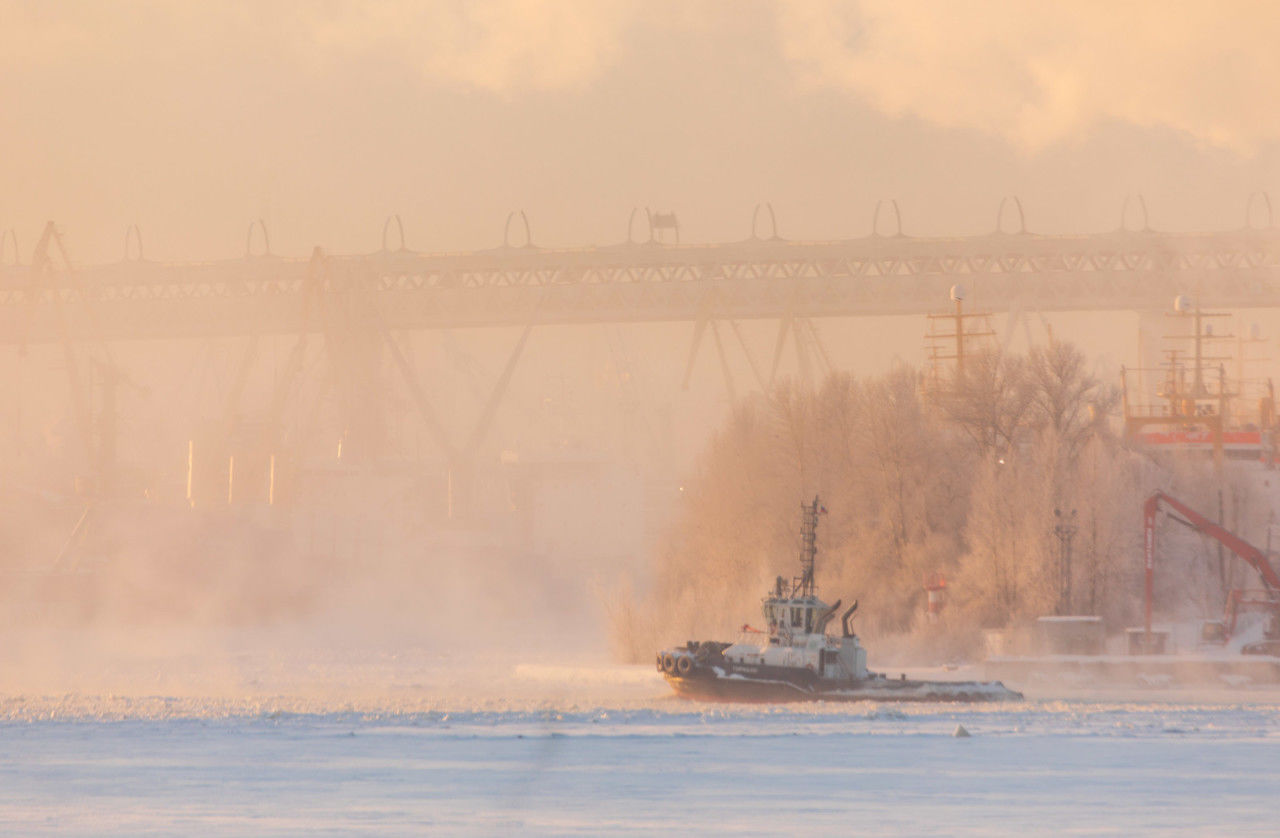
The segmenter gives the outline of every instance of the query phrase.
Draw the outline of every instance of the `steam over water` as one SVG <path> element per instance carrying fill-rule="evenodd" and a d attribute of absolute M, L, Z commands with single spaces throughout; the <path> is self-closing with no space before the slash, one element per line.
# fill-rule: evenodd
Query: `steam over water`
<path fill-rule="evenodd" d="M 0 834 L 799 834 L 1274 833 L 1280 694 L 1234 671 L 1208 688 L 1140 677 L 1129 685 L 1025 678 L 1026 701 L 993 707 L 699 706 L 676 699 L 651 662 L 657 649 L 691 640 L 727 640 L 758 619 L 761 593 L 797 571 L 799 504 L 822 496 L 816 579 L 823 601 L 852 603 L 871 671 L 976 679 L 989 644 L 1012 650 L 1042 615 L 1097 617 L 1115 645 L 1145 617 L 1141 501 L 1160 489 L 1272 553 L 1280 479 L 1239 439 L 1219 469 L 1204 451 L 1153 455 L 1132 441 L 1120 379 L 1139 381 L 1129 420 L 1178 415 L 1170 429 L 1231 425 L 1272 445 L 1279 343 L 1280 241 L 1271 193 L 1280 194 L 1280 16 L 1268 4 L 621 0 L 0 2 L 0 710 Z M 1164 517 L 1152 593 L 1153 616 L 1196 645 L 1233 590 L 1258 586 L 1252 568 Z M 1263 634 L 1264 619 L 1250 612 L 1232 643 Z"/>

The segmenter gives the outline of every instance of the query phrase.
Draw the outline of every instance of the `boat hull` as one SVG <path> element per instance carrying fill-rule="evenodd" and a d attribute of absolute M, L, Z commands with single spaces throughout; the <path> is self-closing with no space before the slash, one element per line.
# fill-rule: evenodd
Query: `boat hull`
<path fill-rule="evenodd" d="M 832 702 L 947 702 L 964 703 L 1021 700 L 1023 695 L 996 682 L 963 682 L 896 680 L 878 676 L 857 680 L 820 679 L 812 677 L 796 679 L 755 677 L 704 670 L 691 672 L 687 675 L 664 673 L 667 682 L 680 697 L 697 701 L 747 703 Z"/>

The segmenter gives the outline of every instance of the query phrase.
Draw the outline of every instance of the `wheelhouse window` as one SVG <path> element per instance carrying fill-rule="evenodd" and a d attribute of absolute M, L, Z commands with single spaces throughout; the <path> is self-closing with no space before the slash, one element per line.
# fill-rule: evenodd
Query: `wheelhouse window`
<path fill-rule="evenodd" d="M 791 610 L 791 625 L 794 627 L 801 627 L 803 624 L 802 608 L 798 607 L 793 607 Z"/>

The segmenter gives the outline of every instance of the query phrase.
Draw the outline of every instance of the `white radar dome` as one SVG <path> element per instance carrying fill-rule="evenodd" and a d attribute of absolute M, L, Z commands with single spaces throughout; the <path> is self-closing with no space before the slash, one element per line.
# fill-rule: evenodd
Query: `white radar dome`
<path fill-rule="evenodd" d="M 950 290 L 950 299 L 955 302 L 959 302 L 965 299 L 965 289 L 963 285 L 959 284 L 954 284 Z"/>
<path fill-rule="evenodd" d="M 1174 298 L 1174 311 L 1181 313 L 1186 312 L 1190 310 L 1192 305 L 1191 300 L 1187 295 L 1180 295 Z"/>

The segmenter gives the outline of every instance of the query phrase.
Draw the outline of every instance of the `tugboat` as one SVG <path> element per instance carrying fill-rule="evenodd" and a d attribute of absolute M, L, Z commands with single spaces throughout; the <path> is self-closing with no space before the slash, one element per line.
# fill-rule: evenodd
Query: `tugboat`
<path fill-rule="evenodd" d="M 744 627 L 737 642 L 689 641 L 685 646 L 664 650 L 657 655 L 657 668 L 680 697 L 706 701 L 739 702 L 854 701 L 976 702 L 1022 699 L 1022 695 L 997 682 L 951 682 L 893 679 L 867 670 L 867 656 L 850 624 L 858 605 L 856 601 L 840 615 L 841 637 L 825 633 L 842 602 L 828 605 L 818 598 L 814 577 L 818 517 L 826 511 L 816 496 L 811 504 L 803 504 L 801 574 L 788 586 L 780 575 L 772 591 L 763 599 L 763 615 L 768 631 Z"/>

